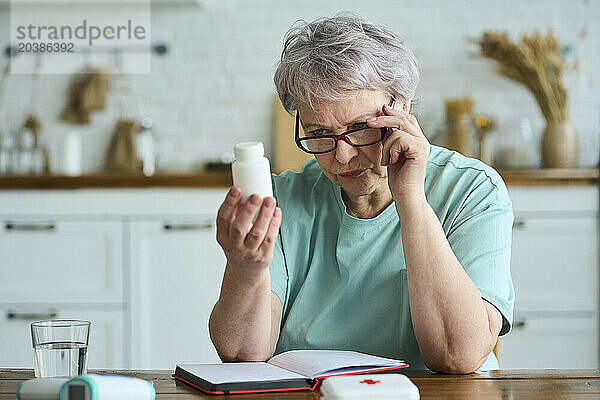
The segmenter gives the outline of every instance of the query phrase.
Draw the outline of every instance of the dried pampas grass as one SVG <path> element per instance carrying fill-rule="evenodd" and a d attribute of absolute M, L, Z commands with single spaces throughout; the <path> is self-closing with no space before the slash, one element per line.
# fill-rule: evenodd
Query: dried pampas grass
<path fill-rule="evenodd" d="M 499 72 L 503 75 L 526 86 L 533 94 L 547 123 L 560 123 L 568 120 L 567 107 L 567 94 L 561 79 L 561 74 L 564 69 L 565 63 L 560 51 L 560 44 L 550 28 L 547 35 L 543 35 L 537 30 L 531 35 L 524 34 L 520 43 L 515 44 L 511 42 L 506 33 L 493 31 L 485 32 L 478 41 L 481 56 L 493 59 L 500 63 Z"/>

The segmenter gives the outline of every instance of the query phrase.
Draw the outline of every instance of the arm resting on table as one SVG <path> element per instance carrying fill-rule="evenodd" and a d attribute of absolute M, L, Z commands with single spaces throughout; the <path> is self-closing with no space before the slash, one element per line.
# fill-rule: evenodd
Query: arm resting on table
<path fill-rule="evenodd" d="M 273 355 L 279 335 L 282 311 L 282 304 L 278 297 L 271 291 L 269 271 L 265 269 L 256 273 L 240 268 L 234 267 L 228 264 L 226 268 L 219 300 L 214 307 L 210 317 L 209 324 L 210 337 L 219 355 L 224 362 L 239 361 L 266 361 Z"/>

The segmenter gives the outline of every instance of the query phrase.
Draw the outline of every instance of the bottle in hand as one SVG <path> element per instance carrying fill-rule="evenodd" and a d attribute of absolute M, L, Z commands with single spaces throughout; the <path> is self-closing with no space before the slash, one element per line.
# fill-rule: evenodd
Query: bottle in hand
<path fill-rule="evenodd" d="M 244 201 L 252 194 L 257 194 L 264 198 L 273 195 L 272 188 L 270 165 L 269 160 L 264 157 L 264 147 L 263 142 L 244 142 L 236 144 L 234 147 L 235 160 L 232 165 L 232 172 L 234 185 L 241 187 L 243 192 L 243 196 L 242 200 Z"/>

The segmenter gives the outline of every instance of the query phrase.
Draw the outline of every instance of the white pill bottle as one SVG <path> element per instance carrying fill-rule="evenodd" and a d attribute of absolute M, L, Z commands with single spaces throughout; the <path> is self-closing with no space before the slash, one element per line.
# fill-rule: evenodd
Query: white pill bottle
<path fill-rule="evenodd" d="M 257 194 L 264 198 L 273 195 L 272 188 L 270 165 L 269 160 L 264 157 L 264 146 L 262 142 L 253 141 L 249 142 L 242 142 L 235 145 L 234 150 L 235 160 L 232 165 L 233 184 L 243 189 L 243 202 L 252 194 Z"/>

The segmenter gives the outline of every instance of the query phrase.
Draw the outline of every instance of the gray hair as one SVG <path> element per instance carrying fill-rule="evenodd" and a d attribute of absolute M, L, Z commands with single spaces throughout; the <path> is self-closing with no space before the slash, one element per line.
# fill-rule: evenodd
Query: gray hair
<path fill-rule="evenodd" d="M 312 99 L 324 99 L 334 101 L 349 99 L 349 91 L 360 89 L 372 89 L 386 91 L 397 99 L 407 101 L 413 99 L 419 79 L 419 71 L 415 55 L 396 34 L 385 28 L 377 26 L 353 16 L 338 15 L 330 18 L 322 18 L 309 23 L 303 20 L 297 21 L 285 35 L 283 51 L 274 76 L 275 85 L 281 101 L 286 111 L 290 113 L 297 109 L 298 102 L 307 102 L 312 106 Z"/>

